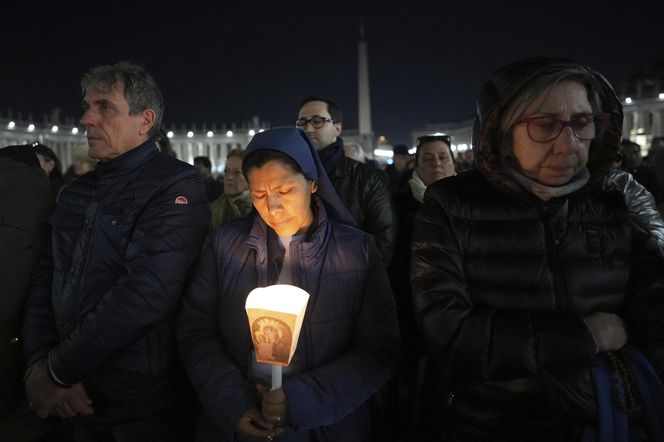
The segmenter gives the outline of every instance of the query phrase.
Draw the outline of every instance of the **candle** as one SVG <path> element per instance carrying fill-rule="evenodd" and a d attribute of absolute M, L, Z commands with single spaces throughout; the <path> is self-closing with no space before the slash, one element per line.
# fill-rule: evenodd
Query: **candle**
<path fill-rule="evenodd" d="M 281 388 L 282 386 L 282 366 L 280 365 L 275 365 L 277 364 L 271 366 L 272 370 L 271 383 L 271 390 L 275 390 Z"/>
<path fill-rule="evenodd" d="M 307 292 L 295 286 L 280 284 L 252 290 L 248 296 L 245 305 L 256 356 L 258 362 L 271 364 L 272 374 L 272 391 L 282 387 L 282 380 L 283 366 L 288 366 L 296 348 L 309 296 Z"/>

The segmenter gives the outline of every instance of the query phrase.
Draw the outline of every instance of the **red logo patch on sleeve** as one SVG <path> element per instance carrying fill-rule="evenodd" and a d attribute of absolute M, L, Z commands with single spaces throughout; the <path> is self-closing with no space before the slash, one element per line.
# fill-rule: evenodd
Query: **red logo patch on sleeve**
<path fill-rule="evenodd" d="M 188 204 L 188 201 L 186 197 L 182 196 L 178 196 L 175 200 L 175 204 Z"/>

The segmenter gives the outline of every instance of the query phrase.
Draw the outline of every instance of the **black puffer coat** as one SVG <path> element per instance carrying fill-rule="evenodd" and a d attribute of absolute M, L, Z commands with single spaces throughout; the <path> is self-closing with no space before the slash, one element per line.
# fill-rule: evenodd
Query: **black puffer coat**
<path fill-rule="evenodd" d="M 529 81 L 551 68 L 559 69 L 561 61 L 533 60 L 503 68 L 484 88 L 478 107 L 474 146 L 478 169 L 432 184 L 426 192 L 423 206 L 417 217 L 412 246 L 411 276 L 416 314 L 433 364 L 427 384 L 430 397 L 423 410 L 446 414 L 450 440 L 557 440 L 574 437 L 574 426 L 593 422 L 595 401 L 590 370 L 595 363 L 597 347 L 582 317 L 597 311 L 616 313 L 625 320 L 632 339 L 661 364 L 663 337 L 657 321 L 664 313 L 662 282 L 664 267 L 662 260 L 645 248 L 646 241 L 630 220 L 624 194 L 617 188 L 602 190 L 608 163 L 620 141 L 621 107 L 609 84 L 599 75 L 591 72 L 600 90 L 602 111 L 610 113 L 613 127 L 594 140 L 590 148 L 591 181 L 577 192 L 545 202 L 520 187 L 503 168 L 500 159 L 501 147 L 494 134 L 502 111 Z M 440 427 L 440 415 L 423 419 Z M 504 381 L 514 381 L 511 389 L 502 388 Z"/>
<path fill-rule="evenodd" d="M 25 369 L 21 345 L 21 334 L 23 311 L 30 279 L 30 273 L 46 242 L 47 222 L 51 210 L 50 190 L 48 179 L 40 168 L 30 166 L 22 162 L 0 156 L 0 280 L 2 284 L 0 291 L 0 417 L 6 412 L 14 412 L 23 395 L 22 379 Z"/>
<path fill-rule="evenodd" d="M 349 158 L 342 154 L 332 167 L 326 166 L 326 171 L 337 193 L 357 223 L 359 228 L 373 236 L 378 246 L 384 265 L 388 266 L 393 254 L 398 225 L 393 209 L 386 177 L 377 169 Z M 336 142 L 325 149 L 334 149 L 343 150 L 343 141 L 339 136 Z"/>
<path fill-rule="evenodd" d="M 64 189 L 51 221 L 52 229 L 50 255 L 42 259 L 33 276 L 33 283 L 26 310 L 24 337 L 28 366 L 48 356 L 54 375 L 66 384 L 82 382 L 95 404 L 95 413 L 90 419 L 124 419 L 147 415 L 156 410 L 174 406 L 173 386 L 177 352 L 174 335 L 175 316 L 189 268 L 197 257 L 210 222 L 210 211 L 203 184 L 194 168 L 187 164 L 159 153 L 153 142 L 148 142 L 114 159 L 99 163 L 94 171 L 80 177 Z"/>

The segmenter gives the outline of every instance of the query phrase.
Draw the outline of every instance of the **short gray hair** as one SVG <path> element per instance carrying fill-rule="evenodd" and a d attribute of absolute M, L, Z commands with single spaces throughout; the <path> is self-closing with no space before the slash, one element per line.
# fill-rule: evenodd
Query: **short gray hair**
<path fill-rule="evenodd" d="M 157 136 L 162 120 L 164 109 L 163 97 L 154 79 L 143 67 L 123 60 L 113 65 L 106 65 L 95 67 L 86 72 L 81 81 L 82 92 L 83 96 L 91 89 L 96 89 L 102 91 L 110 91 L 115 84 L 121 80 L 124 84 L 124 96 L 129 106 L 129 115 L 135 115 L 147 109 L 155 111 L 155 123 L 148 134 L 153 138 Z"/>

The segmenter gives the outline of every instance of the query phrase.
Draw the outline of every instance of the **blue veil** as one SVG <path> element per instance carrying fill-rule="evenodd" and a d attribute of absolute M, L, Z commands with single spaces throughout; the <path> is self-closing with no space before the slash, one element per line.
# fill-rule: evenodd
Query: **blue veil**
<path fill-rule="evenodd" d="M 318 181 L 318 189 L 316 193 L 324 204 L 330 217 L 341 223 L 353 226 L 358 226 L 350 213 L 339 197 L 331 183 L 315 150 L 305 133 L 301 130 L 296 128 L 276 128 L 257 133 L 248 145 L 244 155 L 248 155 L 255 151 L 263 149 L 271 149 L 282 153 L 290 157 L 298 164 L 306 178 Z"/>

